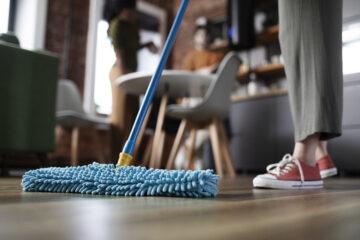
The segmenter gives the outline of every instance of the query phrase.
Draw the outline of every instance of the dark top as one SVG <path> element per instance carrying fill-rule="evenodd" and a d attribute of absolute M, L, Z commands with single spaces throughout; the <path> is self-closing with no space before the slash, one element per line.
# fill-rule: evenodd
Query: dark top
<path fill-rule="evenodd" d="M 120 20 L 118 18 L 114 18 L 109 24 L 108 35 L 111 39 L 113 45 L 115 49 L 120 55 L 121 61 L 124 68 L 128 71 L 132 72 L 136 71 L 137 67 L 137 51 L 139 50 L 140 46 L 139 28 L 138 24 L 135 24 Z"/>

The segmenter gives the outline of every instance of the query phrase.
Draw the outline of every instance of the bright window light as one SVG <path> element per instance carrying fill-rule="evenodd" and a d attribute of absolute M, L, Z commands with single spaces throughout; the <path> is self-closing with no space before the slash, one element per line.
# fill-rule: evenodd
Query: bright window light
<path fill-rule="evenodd" d="M 360 40 L 357 42 L 346 44 L 343 47 L 343 73 L 346 74 L 351 74 L 360 72 L 359 55 L 360 57 Z"/>
<path fill-rule="evenodd" d="M 343 42 L 343 73 L 346 74 L 351 74 L 360 72 L 359 55 L 360 57 L 360 23 L 356 22 L 358 23 L 349 24 L 348 26 L 344 26 L 344 29 L 342 34 Z"/>
<path fill-rule="evenodd" d="M 112 95 L 109 74 L 112 67 L 115 62 L 116 58 L 111 42 L 107 35 L 108 23 L 102 20 L 98 24 L 97 36 L 96 51 L 95 75 L 94 98 L 97 113 L 104 114 L 111 114 L 112 106 Z M 142 48 L 138 53 L 138 67 L 137 71 L 154 72 L 158 64 L 160 56 L 160 53 L 154 54 L 150 52 L 147 48 Z M 158 46 L 161 46 L 161 33 L 143 30 L 140 30 L 140 42 L 142 43 L 152 41 Z"/>
<path fill-rule="evenodd" d="M 138 51 L 138 55 L 137 57 L 138 61 L 138 71 L 153 72 L 155 72 L 157 66 L 160 59 L 160 54 L 154 54 L 150 52 L 147 48 L 144 48 Z M 151 41 L 157 46 L 161 46 L 161 34 L 157 32 L 155 32 L 144 30 L 140 30 L 140 38 L 142 43 L 145 43 Z"/>
<path fill-rule="evenodd" d="M 110 114 L 112 106 L 112 97 L 110 81 L 109 76 L 110 71 L 112 67 L 115 62 L 116 58 L 111 42 L 107 35 L 108 23 L 102 20 L 98 22 L 97 38 L 95 72 L 94 100 L 96 107 L 96 112 L 103 114 Z"/>
<path fill-rule="evenodd" d="M 8 31 L 9 12 L 10 8 L 10 0 L 1 0 L 0 3 L 0 33 L 3 33 Z"/>

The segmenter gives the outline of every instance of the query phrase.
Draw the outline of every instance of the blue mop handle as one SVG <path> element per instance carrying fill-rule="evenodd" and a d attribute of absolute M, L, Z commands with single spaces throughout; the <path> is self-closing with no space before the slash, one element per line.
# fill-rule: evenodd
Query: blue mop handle
<path fill-rule="evenodd" d="M 172 48 L 175 41 L 176 35 L 178 31 L 184 15 L 189 2 L 189 0 L 182 0 L 182 1 L 167 39 L 165 43 L 164 48 L 161 55 L 160 60 L 155 73 L 152 77 L 149 85 L 146 92 L 138 113 L 132 128 L 130 135 L 123 148 L 122 152 L 131 155 L 133 154 L 136 141 L 145 117 L 152 100 L 155 93 L 161 77 L 161 75 L 166 63 Z"/>

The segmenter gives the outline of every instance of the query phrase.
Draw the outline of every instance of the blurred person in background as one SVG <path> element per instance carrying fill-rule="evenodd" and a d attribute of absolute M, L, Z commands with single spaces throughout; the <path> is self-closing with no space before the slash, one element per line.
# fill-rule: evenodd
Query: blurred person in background
<path fill-rule="evenodd" d="M 193 36 L 193 45 L 194 45 L 192 50 L 188 52 L 181 67 L 185 70 L 194 71 L 201 73 L 211 73 L 215 72 L 218 66 L 225 55 L 225 51 L 211 50 L 212 39 L 208 21 L 203 16 L 197 19 Z"/>
<path fill-rule="evenodd" d="M 135 0 L 106 0 L 105 2 L 103 16 L 105 20 L 109 23 L 108 35 L 111 40 L 116 56 L 116 61 L 110 71 L 109 77 L 111 82 L 112 94 L 112 112 L 110 118 L 112 125 L 112 145 L 111 149 L 113 159 L 117 159 L 117 156 L 131 129 L 134 120 L 136 116 L 139 104 L 139 100 L 137 96 L 131 96 L 117 86 L 115 80 L 122 75 L 134 72 L 137 70 L 137 52 L 142 48 L 147 47 L 152 53 L 156 53 L 158 50 L 152 41 L 142 44 L 140 43 L 139 30 L 139 23 Z"/>

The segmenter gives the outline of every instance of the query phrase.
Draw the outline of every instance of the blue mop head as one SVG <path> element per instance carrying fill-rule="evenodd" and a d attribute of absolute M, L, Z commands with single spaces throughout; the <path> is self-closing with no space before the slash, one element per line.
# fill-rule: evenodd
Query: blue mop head
<path fill-rule="evenodd" d="M 215 197 L 218 193 L 218 185 L 219 177 L 214 174 L 212 170 L 197 170 L 197 171 L 150 169 L 135 166 L 117 167 L 112 164 L 104 164 L 95 163 L 84 166 L 62 168 L 58 167 L 43 168 L 26 172 L 23 177 L 22 182 L 23 190 L 31 192 L 51 192 L 74 193 L 122 196 L 161 196 L 184 197 L 193 197 L 197 198 L 204 197 Z"/>

